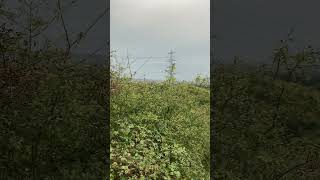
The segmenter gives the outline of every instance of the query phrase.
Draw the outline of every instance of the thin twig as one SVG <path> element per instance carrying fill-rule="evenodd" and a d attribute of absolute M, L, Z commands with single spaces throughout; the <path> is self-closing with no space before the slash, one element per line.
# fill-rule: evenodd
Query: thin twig
<path fill-rule="evenodd" d="M 80 32 L 77 39 L 72 42 L 71 45 L 71 49 L 76 43 L 77 45 L 80 41 L 81 40 L 87 36 L 87 35 L 90 31 L 100 20 L 101 19 L 104 17 L 109 10 L 110 9 L 106 9 L 94 20 L 84 32 Z"/>
<path fill-rule="evenodd" d="M 66 42 L 66 49 L 65 56 L 67 57 L 69 55 L 71 47 L 71 44 L 69 39 L 68 30 L 65 23 L 64 18 L 62 13 L 61 4 L 60 0 L 57 0 L 58 7 L 61 21 L 63 29 L 64 29 L 65 36 Z"/>

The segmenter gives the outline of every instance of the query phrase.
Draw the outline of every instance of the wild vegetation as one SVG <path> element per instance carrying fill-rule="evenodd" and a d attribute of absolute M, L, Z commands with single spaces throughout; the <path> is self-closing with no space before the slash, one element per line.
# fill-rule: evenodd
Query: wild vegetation
<path fill-rule="evenodd" d="M 160 82 L 140 81 L 136 81 L 123 75 L 120 70 L 115 70 L 112 75 L 111 98 L 111 179 L 118 179 L 122 178 L 129 179 L 188 179 L 192 178 L 199 179 L 208 179 L 210 170 L 209 161 L 210 146 L 209 89 L 201 85 L 203 78 L 197 77 L 197 87 L 195 84 L 178 82 L 173 78 L 168 77 L 166 81 Z"/>
<path fill-rule="evenodd" d="M 59 4 L 50 21 L 35 14 L 40 9 L 47 4 L 42 1 L 17 1 L 19 9 L 12 9 L 5 5 L 8 2 L 0 1 L 0 19 L 4 21 L 0 25 L 0 179 L 12 180 L 25 179 L 41 180 L 46 179 L 102 179 L 107 177 L 108 171 L 108 146 L 109 140 L 108 111 L 108 65 L 102 66 L 87 65 L 82 63 L 71 63 L 71 51 L 74 47 L 70 45 L 65 48 L 56 46 L 50 37 L 47 39 L 39 38 L 53 22 L 60 22 L 63 17 L 61 9 L 66 4 Z M 72 38 L 66 33 L 64 37 L 76 45 L 80 43 L 78 37 Z M 27 12 L 23 11 L 28 8 Z"/>
<path fill-rule="evenodd" d="M 216 179 L 318 179 L 320 175 L 320 158 L 319 154 L 320 142 L 318 138 L 320 126 L 320 95 L 318 83 L 314 81 L 319 75 L 314 71 L 309 71 L 312 66 L 317 67 L 320 53 L 309 45 L 297 52 L 290 51 L 289 46 L 290 41 L 285 40 L 280 42 L 280 47 L 274 50 L 274 60 L 271 67 L 264 66 L 253 68 L 236 59 L 233 64 L 214 64 L 211 76 L 211 154 L 208 153 L 209 134 L 205 131 L 209 128 L 208 115 L 208 87 L 201 85 L 204 79 L 198 77 L 194 80 L 200 88 L 192 84 L 180 83 L 169 77 L 166 81 L 160 83 L 144 82 L 136 82 L 129 78 L 121 77 L 117 70 L 112 76 L 113 86 L 111 100 L 112 107 L 111 140 L 111 176 L 116 179 L 123 177 L 134 179 L 141 178 L 154 178 L 209 179 L 209 157 L 213 162 L 212 175 Z M 185 161 L 192 163 L 186 167 Z M 168 150 L 168 146 L 173 148 Z"/>
<path fill-rule="evenodd" d="M 305 79 L 309 72 L 302 67 L 319 63 L 319 52 L 308 46 L 298 52 L 289 52 L 288 41 L 283 41 L 274 53 L 274 61 L 271 70 L 263 67 L 244 71 L 238 61 L 231 65 L 213 64 L 210 79 L 212 92 L 209 92 L 207 80 L 197 76 L 194 83 L 178 82 L 172 77 L 163 82 L 136 81 L 122 74 L 121 68 L 111 72 L 111 98 L 109 94 L 109 64 L 96 66 L 70 61 L 72 49 L 86 36 L 70 36 L 63 20 L 62 5 L 58 3 L 52 22 L 36 16 L 34 10 L 44 4 L 21 3 L 28 12 L 17 13 L 5 7 L 1 0 L 0 19 L 7 23 L 1 23 L 0 32 L 0 179 L 106 179 L 110 171 L 111 179 L 209 179 L 210 170 L 215 179 L 278 179 L 320 179 L 320 143 L 319 139 L 320 97 L 318 77 L 313 76 L 311 80 Z M 48 39 L 40 42 L 37 38 L 54 20 L 61 23 L 66 44 L 65 48 L 58 47 Z M 21 18 L 27 18 L 22 27 L 17 26 L 21 23 Z M 110 142 L 111 163 L 108 162 Z M 210 169 L 210 159 L 215 163 Z M 112 109 L 107 109 L 109 101 Z M 92 23 L 85 32 L 89 32 Z M 107 134 L 111 130 L 111 137 Z"/>
<path fill-rule="evenodd" d="M 319 64 L 319 52 L 308 46 L 298 52 L 290 52 L 288 47 L 289 41 L 282 41 L 279 48 L 275 49 L 273 66 L 269 68 L 261 67 L 251 71 L 244 71 L 240 67 L 238 62 L 232 65 L 216 65 L 211 75 L 212 89 L 211 115 L 214 123 L 211 129 L 213 136 L 213 157 L 216 168 L 212 169 L 214 179 L 278 179 L 319 179 L 320 175 L 320 143 L 319 139 L 320 121 L 320 93 L 316 83 L 306 85 L 306 76 L 311 74 L 303 67 Z"/>

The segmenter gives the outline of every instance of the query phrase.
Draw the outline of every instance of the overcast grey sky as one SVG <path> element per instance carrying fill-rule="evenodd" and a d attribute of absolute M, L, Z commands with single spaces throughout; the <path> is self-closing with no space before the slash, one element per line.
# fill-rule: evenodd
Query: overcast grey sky
<path fill-rule="evenodd" d="M 294 36 L 296 40 L 295 46 L 299 49 L 301 46 L 311 44 L 316 48 L 320 48 L 320 24 L 317 22 L 320 15 L 319 9 L 320 5 L 320 0 L 309 0 L 305 1 L 297 0 L 240 0 L 221 0 L 214 2 L 214 9 L 212 9 L 213 13 L 214 31 L 218 39 L 214 41 L 215 55 L 226 58 L 230 58 L 237 55 L 260 61 L 269 56 L 272 55 L 273 48 L 276 48 L 280 40 L 285 38 L 291 27 L 295 27 L 295 31 Z"/>
<path fill-rule="evenodd" d="M 184 79 L 189 79 L 196 73 L 209 74 L 209 64 L 210 54 L 209 50 L 210 38 L 210 4 L 210 0 L 134 0 L 111 0 L 110 25 L 111 29 L 111 49 L 116 50 L 118 55 L 126 55 L 127 48 L 131 56 L 167 56 L 170 49 L 172 49 L 176 52 L 175 56 L 177 60 L 177 78 Z M 157 69 L 146 64 L 143 70 L 152 69 L 151 71 L 162 71 L 165 65 L 158 60 L 157 65 Z"/>
<path fill-rule="evenodd" d="M 195 73 L 209 72 L 209 28 L 210 0 L 111 0 L 110 24 L 111 36 L 111 48 L 119 50 L 119 54 L 124 55 L 128 47 L 131 56 L 166 56 L 170 49 L 175 50 L 178 63 L 178 76 L 188 76 Z M 310 44 L 320 49 L 320 25 L 317 20 L 320 15 L 320 0 L 314 0 L 303 1 L 298 0 L 215 0 L 213 10 L 213 30 L 218 38 L 214 43 L 215 55 L 228 58 L 238 55 L 248 57 L 258 61 L 272 55 L 272 50 L 276 47 L 279 40 L 284 38 L 291 27 L 295 27 L 295 35 L 297 42 L 296 46 Z M 64 14 L 70 33 L 77 33 L 84 30 L 106 7 L 105 1 L 92 1 L 80 0 L 78 4 Z M 76 51 L 83 53 L 89 53 L 105 44 L 108 31 L 106 17 L 93 28 L 81 46 Z M 50 25 L 50 31 L 55 32 L 52 38 L 57 39 L 58 35 L 63 41 L 63 31 L 59 22 L 56 27 Z M 164 68 L 159 61 L 159 70 Z"/>
<path fill-rule="evenodd" d="M 107 9 L 107 5 L 106 1 L 94 1 L 80 0 L 76 1 L 72 0 L 65 0 L 61 2 L 65 23 L 70 37 L 73 41 L 79 33 L 84 31 Z M 104 48 L 96 54 L 106 54 L 107 43 L 109 30 L 108 21 L 108 14 L 107 14 L 101 18 L 90 31 L 80 45 L 73 49 L 71 53 L 84 54 L 90 54 L 97 51 L 97 49 Z M 34 5 L 33 17 L 40 17 L 48 23 L 57 12 L 57 1 L 45 0 L 37 1 L 39 0 L 33 0 Z M 65 47 L 65 34 L 63 28 L 62 29 L 60 18 L 55 21 L 50 23 L 46 31 L 42 34 L 41 38 L 45 38 L 51 40 L 57 47 Z M 27 26 L 29 16 L 27 7 L 23 1 L 15 0 L 11 0 L 2 2 L 5 4 L 4 8 L 16 13 L 18 15 L 22 12 L 23 16 L 18 16 L 20 21 L 18 28 L 21 30 Z M 76 2 L 71 5 L 71 2 Z"/>

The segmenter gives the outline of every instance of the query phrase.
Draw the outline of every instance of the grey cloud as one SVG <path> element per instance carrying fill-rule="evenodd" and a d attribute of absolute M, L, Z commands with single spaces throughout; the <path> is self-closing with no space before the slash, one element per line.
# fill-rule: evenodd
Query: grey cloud
<path fill-rule="evenodd" d="M 176 55 L 181 62 L 179 63 L 188 63 L 192 62 L 196 64 L 195 69 L 202 71 L 209 65 L 210 23 L 210 0 L 139 0 L 135 1 L 129 0 L 113 0 L 111 3 L 111 48 L 120 50 L 124 54 L 126 47 L 134 54 L 138 56 L 166 56 L 168 52 L 171 48 L 177 52 Z"/>

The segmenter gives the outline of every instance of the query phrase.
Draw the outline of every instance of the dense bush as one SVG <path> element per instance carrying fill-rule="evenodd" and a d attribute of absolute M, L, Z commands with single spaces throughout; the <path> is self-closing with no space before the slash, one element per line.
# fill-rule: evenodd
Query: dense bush
<path fill-rule="evenodd" d="M 210 131 L 209 120 L 209 89 L 196 87 L 187 83 L 175 83 L 175 81 L 169 80 L 157 83 L 151 82 L 136 82 L 132 80 L 123 78 L 119 79 L 114 78 L 113 83 L 116 84 L 120 91 L 115 91 L 111 96 L 111 177 L 116 179 L 123 177 L 134 179 L 141 178 L 162 179 L 176 178 L 188 179 L 192 178 L 203 179 L 209 179 L 209 135 Z"/>
<path fill-rule="evenodd" d="M 282 48 L 276 51 L 274 64 L 277 64 L 282 67 L 274 66 L 273 70 L 262 68 L 258 71 L 247 72 L 239 70 L 238 65 L 226 66 L 222 65 L 215 68 L 212 77 L 213 91 L 216 97 L 212 108 L 216 125 L 212 130 L 215 134 L 215 146 L 216 168 L 214 169 L 214 178 L 221 179 L 319 179 L 320 175 L 320 158 L 319 154 L 320 142 L 318 137 L 320 128 L 320 94 L 319 90 L 312 86 L 307 87 L 293 75 L 298 73 L 293 69 L 301 63 L 313 63 L 319 60 L 317 54 L 310 48 L 292 55 Z M 280 57 L 278 56 L 280 52 L 282 53 Z M 277 75 L 281 73 L 281 77 Z"/>
<path fill-rule="evenodd" d="M 108 138 L 107 133 L 109 129 L 107 128 L 108 112 L 106 105 L 108 100 L 106 86 L 107 68 L 81 65 L 76 66 L 68 62 L 64 63 L 65 55 L 62 50 L 51 48 L 45 51 L 30 51 L 20 43 L 22 39 L 12 29 L 8 29 L 3 25 L 0 37 L 1 58 L 0 73 L 0 179 L 101 179 L 107 175 L 107 146 Z"/>

